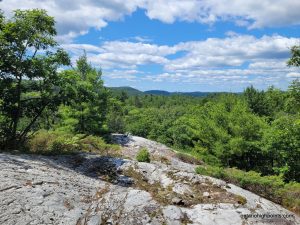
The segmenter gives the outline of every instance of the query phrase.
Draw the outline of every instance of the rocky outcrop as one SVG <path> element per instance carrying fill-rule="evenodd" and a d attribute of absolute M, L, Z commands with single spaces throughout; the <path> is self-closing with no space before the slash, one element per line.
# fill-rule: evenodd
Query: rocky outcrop
<path fill-rule="evenodd" d="M 223 225 L 230 224 L 300 224 L 300 218 L 280 206 L 243 189 L 214 178 L 194 174 L 194 165 L 182 162 L 164 145 L 138 137 L 115 135 L 114 140 L 122 145 L 122 153 L 127 159 L 116 158 L 83 153 L 71 156 L 47 156 L 0 154 L 0 224 L 16 225 L 33 224 L 72 224 L 76 225 L 119 224 L 206 224 L 210 225 L 217 224 Z M 151 163 L 134 162 L 133 158 L 141 147 L 147 147 L 154 159 Z M 247 215 L 272 214 L 290 215 L 290 218 L 243 218 Z"/>

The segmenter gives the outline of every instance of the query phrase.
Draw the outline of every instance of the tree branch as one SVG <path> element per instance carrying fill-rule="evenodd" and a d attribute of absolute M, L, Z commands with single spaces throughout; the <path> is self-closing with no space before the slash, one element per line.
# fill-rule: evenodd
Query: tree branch
<path fill-rule="evenodd" d="M 24 137 L 29 131 L 32 126 L 41 115 L 44 110 L 50 103 L 51 102 L 49 102 L 45 104 L 35 116 L 32 120 L 27 126 L 21 133 L 20 138 L 21 141 Z"/>

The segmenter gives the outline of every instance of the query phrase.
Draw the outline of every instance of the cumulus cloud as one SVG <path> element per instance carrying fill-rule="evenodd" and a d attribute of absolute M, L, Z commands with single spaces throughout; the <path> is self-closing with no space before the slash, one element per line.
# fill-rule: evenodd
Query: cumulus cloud
<path fill-rule="evenodd" d="M 286 81 L 290 78 L 297 78 L 299 75 L 295 68 L 286 67 L 286 62 L 289 55 L 289 47 L 299 42 L 299 39 L 280 36 L 265 36 L 258 38 L 252 36 L 235 34 L 224 38 L 211 38 L 201 41 L 191 41 L 179 43 L 172 46 L 124 41 L 108 41 L 98 46 L 78 44 L 66 44 L 62 46 L 73 54 L 74 59 L 78 57 L 82 52 L 84 48 L 87 52 L 88 58 L 95 66 L 101 66 L 104 70 L 105 78 L 112 79 L 141 80 L 155 82 L 176 82 L 181 83 L 204 84 L 215 83 L 215 85 L 231 84 L 244 86 L 249 84 L 266 86 Z M 143 71 L 143 66 L 154 65 L 162 66 L 161 72 L 155 73 Z M 184 55 L 176 54 L 185 51 Z"/>
<path fill-rule="evenodd" d="M 225 0 L 205 0 L 209 8 L 210 13 L 214 15 L 220 19 L 231 20 L 237 21 L 237 23 L 241 23 L 238 21 L 244 21 L 239 25 L 245 26 L 249 26 L 249 28 L 276 27 L 280 26 L 293 25 L 300 25 L 300 17 L 299 13 L 300 7 L 300 2 L 293 0 L 263 0 L 259 1 L 247 0 L 240 1 L 236 0 L 229 1 Z"/>
<path fill-rule="evenodd" d="M 135 68 L 140 65 L 151 64 L 158 64 L 163 65 L 168 64 L 169 60 L 165 56 L 176 53 L 176 47 L 172 47 L 164 45 L 160 46 L 154 44 L 130 42 L 115 41 L 105 42 L 99 47 L 91 45 L 75 44 L 64 44 L 62 47 L 72 53 L 74 58 L 78 57 L 85 49 L 88 53 L 89 59 L 94 65 L 98 65 L 105 69 L 123 68 L 127 68 L 131 69 Z"/>
<path fill-rule="evenodd" d="M 294 72 L 290 72 L 292 73 L 288 73 L 286 76 L 286 77 L 291 78 L 300 78 L 300 73 Z"/>
<path fill-rule="evenodd" d="M 224 38 L 211 38 L 201 41 L 192 41 L 184 42 L 171 46 L 137 42 L 121 41 L 107 41 L 98 46 L 86 44 L 65 44 L 61 46 L 77 57 L 85 50 L 88 52 L 89 58 L 94 64 L 100 64 L 105 68 L 112 68 L 125 67 L 134 68 L 139 65 L 156 64 L 162 65 L 166 71 L 173 72 L 185 70 L 216 69 L 227 67 L 239 67 L 249 63 L 248 69 L 267 69 L 265 68 L 279 69 L 286 68 L 286 60 L 289 56 L 289 48 L 300 41 L 296 38 L 289 38 L 281 36 L 264 36 L 258 39 L 251 35 L 236 35 Z M 175 56 L 178 52 L 185 52 L 185 55 Z M 169 56 L 173 56 L 171 60 Z"/>
<path fill-rule="evenodd" d="M 106 26 L 109 21 L 116 21 L 122 19 L 126 15 L 128 15 L 135 11 L 140 1 L 138 0 L 125 1 L 119 0 L 42 0 L 44 1 L 36 0 L 26 0 L 22 1 L 16 0 L 3 0 L 0 4 L 1 9 L 8 15 L 15 9 L 26 9 L 39 8 L 46 9 L 51 16 L 54 16 L 57 22 L 57 27 L 59 34 L 59 40 L 64 42 L 71 41 L 75 37 L 87 33 L 90 28 L 100 29 Z"/>
<path fill-rule="evenodd" d="M 204 41 L 197 41 L 181 43 L 176 46 L 177 49 L 189 52 L 183 57 L 174 60 L 165 66 L 165 69 L 171 71 L 192 68 L 198 69 L 204 67 L 211 68 L 231 66 L 233 67 L 240 66 L 247 62 L 254 62 L 260 59 L 266 60 L 271 59 L 279 59 L 284 61 L 289 55 L 289 47 L 297 43 L 298 39 L 294 38 L 288 38 L 280 36 L 264 36 L 261 38 L 257 38 L 253 36 L 245 35 L 235 35 L 223 39 L 217 38 L 210 38 Z"/>
<path fill-rule="evenodd" d="M 100 29 L 107 26 L 108 22 L 120 20 L 125 16 L 131 14 L 139 8 L 144 9 L 147 16 L 151 19 L 156 19 L 166 23 L 172 23 L 176 21 L 185 21 L 212 24 L 218 21 L 226 20 L 235 22 L 239 26 L 246 26 L 250 28 L 275 27 L 279 26 L 300 25 L 300 1 L 290 0 L 262 0 L 260 1 L 246 0 L 241 1 L 235 0 L 230 1 L 226 0 L 134 0 L 127 1 L 121 0 L 45 0 L 37 0 L 3 0 L 0 4 L 0 8 L 7 14 L 16 9 L 44 8 L 57 20 L 57 27 L 60 35 L 58 40 L 66 42 L 79 35 L 87 33 L 90 28 Z"/>

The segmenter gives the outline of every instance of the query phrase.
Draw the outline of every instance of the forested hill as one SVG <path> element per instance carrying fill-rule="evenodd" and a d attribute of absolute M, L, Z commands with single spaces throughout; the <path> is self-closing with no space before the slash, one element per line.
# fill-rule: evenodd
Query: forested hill
<path fill-rule="evenodd" d="M 118 95 L 122 93 L 126 93 L 129 96 L 135 96 L 144 95 L 144 92 L 141 91 L 131 87 L 127 87 L 125 86 L 123 87 L 108 87 L 108 88 L 112 93 L 114 95 Z"/>
<path fill-rule="evenodd" d="M 130 87 L 109 87 L 109 88 L 113 94 L 118 95 L 122 93 L 122 92 L 127 94 L 128 96 L 132 96 L 151 95 L 167 96 L 176 95 L 180 95 L 196 97 L 205 97 L 205 96 L 217 94 L 222 92 L 202 92 L 198 91 L 194 92 L 170 92 L 162 90 L 152 90 L 144 91 L 144 92 L 134 88 Z"/>

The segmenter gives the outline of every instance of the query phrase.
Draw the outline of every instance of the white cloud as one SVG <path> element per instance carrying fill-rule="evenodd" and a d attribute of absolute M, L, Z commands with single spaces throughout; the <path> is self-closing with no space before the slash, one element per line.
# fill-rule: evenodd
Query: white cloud
<path fill-rule="evenodd" d="M 125 15 L 129 15 L 134 12 L 141 1 L 137 0 L 124 1 L 122 0 L 42 0 L 3 0 L 0 4 L 1 9 L 7 14 L 11 13 L 14 9 L 26 9 L 39 8 L 46 9 L 51 16 L 54 16 L 57 23 L 57 27 L 59 34 L 59 40 L 66 42 L 71 41 L 75 36 L 87 33 L 90 28 L 100 29 L 106 26 L 108 21 L 116 21 L 122 19 Z"/>
<path fill-rule="evenodd" d="M 169 61 L 165 56 L 176 53 L 176 47 L 160 46 L 153 44 L 131 42 L 113 41 L 109 42 L 105 42 L 99 47 L 91 45 L 77 44 L 66 44 L 62 46 L 67 50 L 72 53 L 73 57 L 76 58 L 82 54 L 83 50 L 87 51 L 89 59 L 94 65 L 99 66 L 105 69 L 126 68 L 133 69 L 140 65 L 155 64 L 166 65 Z"/>
<path fill-rule="evenodd" d="M 219 18 L 230 20 L 234 20 L 239 21 L 239 18 L 242 18 L 242 21 L 249 21 L 249 28 L 273 27 L 291 25 L 300 25 L 300 17 L 299 13 L 300 7 L 300 2 L 293 0 L 263 0 L 259 1 L 247 0 L 240 1 L 236 0 L 229 1 L 225 0 L 206 0 L 207 4 L 210 8 L 210 12 L 214 15 Z M 248 23 L 242 25 L 248 26 Z"/>
<path fill-rule="evenodd" d="M 285 63 L 289 55 L 290 47 L 299 42 L 298 38 L 289 38 L 281 36 L 265 36 L 258 38 L 253 36 L 236 34 L 223 39 L 219 38 L 209 38 L 203 41 L 194 41 L 184 42 L 171 46 L 146 43 L 123 41 L 109 41 L 105 42 L 101 45 L 97 46 L 85 44 L 65 44 L 61 46 L 69 51 L 75 58 L 82 54 L 84 48 L 87 51 L 89 58 L 93 64 L 101 66 L 106 69 L 125 68 L 136 68 L 141 65 L 156 64 L 163 66 L 165 71 L 172 72 L 188 70 L 193 71 L 208 69 L 229 69 L 233 67 L 240 67 L 244 65 L 250 69 L 259 69 L 263 70 L 267 69 L 278 70 L 287 69 Z M 185 52 L 185 54 L 171 59 L 167 56 L 175 55 L 179 52 Z"/>
<path fill-rule="evenodd" d="M 105 79 L 124 79 L 128 81 L 155 82 L 169 82 L 197 84 L 214 84 L 220 86 L 227 85 L 227 87 L 235 86 L 244 87 L 252 84 L 257 86 L 266 87 L 273 84 L 287 83 L 290 78 L 298 77 L 297 68 L 291 68 L 286 66 L 286 62 L 289 55 L 290 48 L 289 47 L 299 42 L 299 39 L 280 36 L 265 36 L 258 38 L 252 36 L 235 34 L 228 37 L 223 38 L 211 38 L 201 41 L 183 42 L 172 46 L 124 41 L 115 41 L 105 42 L 99 46 L 76 44 L 67 44 L 63 46 L 76 57 L 82 53 L 84 48 L 87 52 L 89 60 L 96 66 L 101 66 L 104 70 L 104 75 Z M 157 73 L 151 71 L 143 71 L 141 67 L 151 65 L 154 64 L 162 66 L 162 70 Z M 184 55 L 178 55 L 174 58 L 178 52 L 185 51 Z M 173 58 L 169 58 L 172 54 Z"/>
<path fill-rule="evenodd" d="M 290 72 L 292 73 L 288 73 L 286 76 L 286 77 L 291 78 L 300 78 L 300 73 L 294 72 Z"/>
<path fill-rule="evenodd" d="M 300 25 L 300 1 L 292 0 L 263 0 L 259 1 L 247 0 L 230 0 L 184 0 L 131 0 L 129 1 L 119 0 L 32 0 L 3 0 L 0 4 L 0 8 L 7 14 L 16 9 L 23 9 L 42 8 L 47 10 L 50 15 L 54 16 L 57 22 L 57 27 L 60 35 L 59 40 L 66 42 L 71 41 L 75 36 L 85 34 L 91 28 L 101 29 L 107 25 L 109 21 L 115 21 L 123 19 L 125 15 L 130 15 L 139 8 L 145 9 L 147 16 L 151 19 L 156 19 L 166 23 L 172 23 L 176 21 L 185 21 L 211 24 L 217 21 L 224 20 L 233 21 L 239 26 L 246 26 L 249 28 L 255 28 L 285 26 L 296 25 Z"/>
<path fill-rule="evenodd" d="M 234 66 L 232 67 L 240 66 L 248 62 L 255 62 L 258 60 L 279 60 L 284 61 L 289 55 L 289 47 L 297 43 L 300 39 L 292 38 L 288 38 L 280 36 L 264 36 L 261 38 L 257 38 L 253 36 L 245 35 L 235 35 L 223 39 L 217 38 L 210 38 L 204 41 L 197 41 L 181 43 L 176 46 L 177 49 L 189 52 L 183 57 L 173 60 L 165 66 L 165 69 L 169 71 L 174 71 L 193 68 L 197 69 L 205 67 L 210 68 L 218 68 L 226 66 Z"/>

